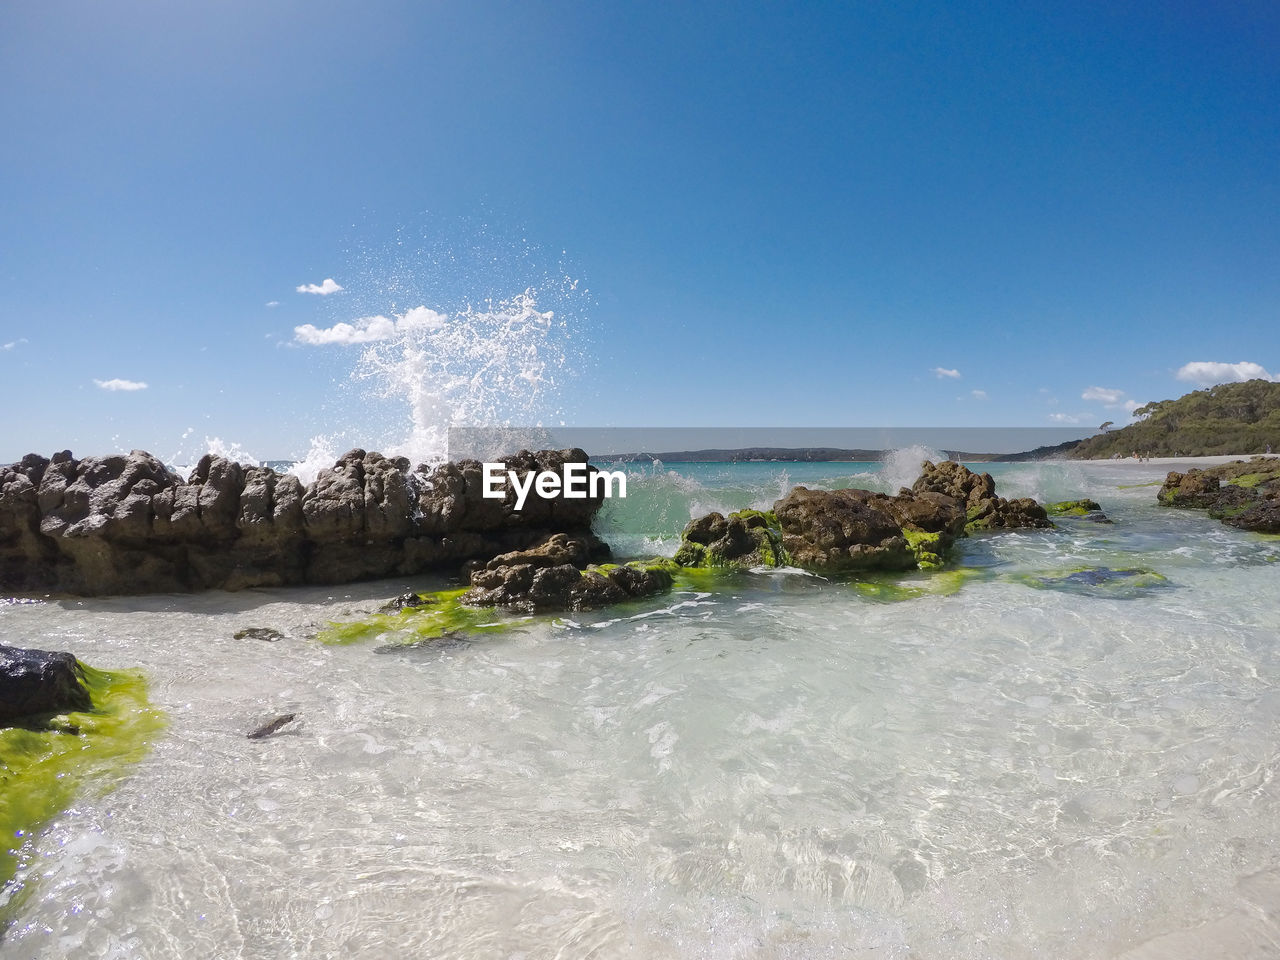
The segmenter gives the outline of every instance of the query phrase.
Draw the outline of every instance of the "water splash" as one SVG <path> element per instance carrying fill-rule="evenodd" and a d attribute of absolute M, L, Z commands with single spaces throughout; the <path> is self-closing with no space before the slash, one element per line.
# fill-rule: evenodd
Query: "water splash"
<path fill-rule="evenodd" d="M 493 428 L 561 425 L 566 417 L 564 388 L 585 366 L 591 332 L 583 317 L 593 300 L 589 290 L 566 264 L 564 251 L 546 251 L 514 229 L 463 220 L 446 220 L 424 214 L 418 225 L 401 227 L 391 241 L 355 244 L 339 277 L 345 291 L 317 305 L 326 319 L 294 327 L 294 344 L 319 349 L 318 362 L 334 374 L 334 387 L 318 417 L 310 449 L 295 472 L 310 473 L 335 451 L 356 446 L 408 458 L 414 464 L 447 460 L 450 429 L 464 427 Z M 582 403 L 581 388 L 573 396 Z"/>
<path fill-rule="evenodd" d="M 463 426 L 508 426 L 524 417 L 539 424 L 543 418 L 560 416 L 559 389 L 566 372 L 568 325 L 551 310 L 540 310 L 537 292 L 531 288 L 514 297 L 477 306 L 469 305 L 449 315 L 421 306 L 390 319 L 380 316 L 368 321 L 386 334 L 365 346 L 352 373 L 353 380 L 368 384 L 378 399 L 408 406 L 408 434 L 387 445 L 387 453 L 407 457 L 413 462 L 436 462 L 448 458 L 448 429 Z"/>
<path fill-rule="evenodd" d="M 895 494 L 901 487 L 909 487 L 920 475 L 920 468 L 923 461 L 928 460 L 935 462 L 947 459 L 943 452 L 921 444 L 917 444 L 907 447 L 893 450 L 884 454 L 879 478 L 886 492 Z"/>
<path fill-rule="evenodd" d="M 339 456 L 337 438 L 329 435 L 317 435 L 311 439 L 308 452 L 302 459 L 292 464 L 287 471 L 297 476 L 304 486 L 308 486 L 315 481 L 320 471 L 332 467 Z"/>

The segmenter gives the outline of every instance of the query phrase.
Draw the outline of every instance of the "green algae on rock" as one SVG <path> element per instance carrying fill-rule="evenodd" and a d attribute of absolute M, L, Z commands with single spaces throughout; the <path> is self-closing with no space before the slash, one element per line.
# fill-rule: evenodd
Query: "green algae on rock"
<path fill-rule="evenodd" d="M 1207 509 L 1212 516 L 1228 525 L 1256 533 L 1280 533 L 1280 458 L 1255 457 L 1249 460 L 1239 460 L 1202 470 L 1193 468 L 1185 473 L 1170 472 L 1157 495 L 1158 501 L 1165 506 Z"/>
<path fill-rule="evenodd" d="M 1051 515 L 1064 516 L 1083 516 L 1091 512 L 1102 510 L 1102 506 L 1092 499 L 1079 499 L 1045 504 L 1046 512 Z"/>
<path fill-rule="evenodd" d="M 343 645 L 383 637 L 406 643 L 432 639 L 456 632 L 486 632 L 506 629 L 525 619 L 503 616 L 490 609 L 480 609 L 464 605 L 460 599 L 469 589 L 464 587 L 417 594 L 422 603 L 414 606 L 406 606 L 397 613 L 377 613 L 363 619 L 349 622 L 332 622 L 316 635 L 316 639 L 328 644 Z"/>
<path fill-rule="evenodd" d="M 81 665 L 92 708 L 61 714 L 43 722 L 0 729 L 0 829 L 4 836 L 4 847 L 0 851 L 0 880 L 4 885 L 6 902 L 12 905 L 14 874 L 26 858 L 28 839 L 69 805 L 81 788 L 108 791 L 122 779 L 129 766 L 141 759 L 164 724 L 161 714 L 148 703 L 146 679 L 138 671 L 104 671 Z"/>
<path fill-rule="evenodd" d="M 715 512 L 691 521 L 682 532 L 682 542 L 674 557 L 674 562 L 683 567 L 734 567 L 747 568 L 755 566 L 780 567 L 788 565 L 790 558 L 783 544 L 782 530 L 775 512 L 748 509 L 731 513 L 727 517 Z"/>
<path fill-rule="evenodd" d="M 959 567 L 930 573 L 926 576 L 893 576 L 887 575 L 860 577 L 851 582 L 852 589 L 860 596 L 872 601 L 882 603 L 892 603 L 932 596 L 952 596 L 970 582 L 992 579 L 993 574 L 987 569 L 978 567 Z"/>
<path fill-rule="evenodd" d="M 910 527 L 903 527 L 903 535 L 916 558 L 917 566 L 922 570 L 938 570 L 945 564 L 948 543 L 944 541 L 942 532 L 929 532 Z"/>
<path fill-rule="evenodd" d="M 1153 589 L 1167 588 L 1170 584 L 1166 577 L 1155 571 L 1143 568 L 1115 569 L 1103 566 L 1078 568 L 1072 570 L 1048 572 L 1041 574 L 1020 574 L 1009 577 L 1013 581 L 1038 589 L 1048 589 L 1086 595 L 1100 595 L 1123 599 L 1135 598 Z"/>

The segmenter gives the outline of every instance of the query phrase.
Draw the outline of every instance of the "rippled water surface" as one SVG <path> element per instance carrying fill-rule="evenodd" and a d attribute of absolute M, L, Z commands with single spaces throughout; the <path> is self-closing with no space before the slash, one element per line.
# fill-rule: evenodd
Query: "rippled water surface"
<path fill-rule="evenodd" d="M 73 651 L 97 667 L 142 667 L 169 725 L 147 758 L 105 797 L 93 790 L 30 843 L 14 920 L 0 945 L 3 957 L 874 957 L 878 958 L 1278 956 L 1280 939 L 1280 644 L 1280 541 L 1233 531 L 1199 514 L 1156 509 L 1153 487 L 1118 488 L 1158 477 L 1161 469 L 1106 465 L 1004 467 L 996 478 L 1006 495 L 1093 495 L 1116 521 L 1112 527 L 1065 520 L 1057 531 L 986 536 L 963 544 L 958 566 L 973 571 L 954 594 L 926 575 L 892 580 L 917 590 L 903 601 L 799 573 L 746 573 L 712 591 L 686 591 L 620 610 L 523 620 L 511 631 L 388 653 L 376 642 L 334 648 L 311 638 L 321 624 L 374 610 L 405 584 L 0 605 L 3 642 Z M 707 509 L 773 499 L 789 482 L 824 480 L 766 465 L 678 484 L 650 477 L 651 497 L 605 519 L 619 537 L 667 544 L 695 499 Z M 299 719 L 268 740 L 245 739 L 261 723 L 290 712 Z M 231 637 L 250 625 L 280 630 L 278 643 Z M 849 486 L 838 465 L 826 465 L 825 480 Z M 1072 576 L 1082 568 L 1150 574 Z"/>

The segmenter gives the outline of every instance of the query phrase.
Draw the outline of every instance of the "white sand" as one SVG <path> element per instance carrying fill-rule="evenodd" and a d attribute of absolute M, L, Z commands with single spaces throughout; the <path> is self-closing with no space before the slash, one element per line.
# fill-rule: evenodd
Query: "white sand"
<path fill-rule="evenodd" d="M 1168 470 L 1175 470 L 1183 472 L 1192 467 L 1202 468 L 1214 466 L 1241 460 L 1248 460 L 1267 455 L 1244 455 L 1203 456 L 1199 457 L 1155 457 L 1142 461 L 1129 457 L 1120 459 L 1060 460 L 1055 462 L 1077 464 L 1088 463 L 1105 464 L 1116 467 L 1129 467 L 1135 470 L 1147 470 L 1153 467 L 1163 467 Z"/>

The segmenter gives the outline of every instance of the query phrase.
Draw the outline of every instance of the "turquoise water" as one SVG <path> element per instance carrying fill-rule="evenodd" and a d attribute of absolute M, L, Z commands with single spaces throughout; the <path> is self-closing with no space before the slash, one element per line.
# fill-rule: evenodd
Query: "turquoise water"
<path fill-rule="evenodd" d="M 4 641 L 72 650 L 101 667 L 142 666 L 170 725 L 153 752 L 115 792 L 80 802 L 25 847 L 27 895 L 0 948 L 3 957 L 251 957 L 1040 958 L 1276 956 L 1280 902 L 1280 542 L 1153 505 L 1163 466 L 1107 463 L 991 466 L 1002 494 L 1099 499 L 1115 525 L 1066 520 L 1054 531 L 997 534 L 962 542 L 955 575 L 890 577 L 893 592 L 791 572 L 754 572 L 620 609 L 522 620 L 509 632 L 385 655 L 377 642 L 327 648 L 311 638 L 326 621 L 366 614 L 403 589 L 445 585 L 440 581 L 0 606 Z M 649 468 L 598 524 L 622 552 L 663 552 L 693 511 L 769 504 L 791 484 L 898 486 L 914 477 L 915 462 L 886 465 L 760 464 Z M 284 712 L 300 721 L 277 738 L 248 742 L 246 732 Z M 249 625 L 280 630 L 278 643 L 232 639 Z M 1080 568 L 1147 573 L 1075 577 Z"/>

